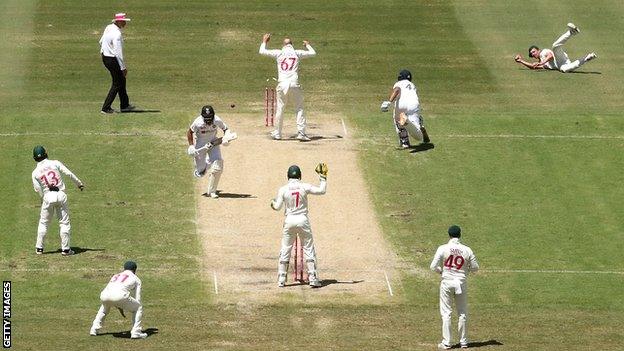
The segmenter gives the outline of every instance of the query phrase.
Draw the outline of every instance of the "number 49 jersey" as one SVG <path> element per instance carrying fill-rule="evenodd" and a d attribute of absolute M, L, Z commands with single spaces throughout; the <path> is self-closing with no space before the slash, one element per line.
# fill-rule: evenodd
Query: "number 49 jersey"
<path fill-rule="evenodd" d="M 34 190 L 42 196 L 47 192 L 48 192 L 50 187 L 55 187 L 62 191 L 66 189 L 61 174 L 63 174 L 67 176 L 78 186 L 82 185 L 82 182 L 66 167 L 59 161 L 55 160 L 44 159 L 38 163 L 35 169 L 32 173 L 32 179 Z"/>
<path fill-rule="evenodd" d="M 278 209 L 284 205 L 285 209 L 285 215 L 308 215 L 308 207 L 307 196 L 308 194 L 319 195 L 325 194 L 327 185 L 326 181 L 322 178 L 319 186 L 317 187 L 310 184 L 304 183 L 297 179 L 290 179 L 288 183 L 279 189 L 278 194 L 275 200 L 275 208 Z"/>
<path fill-rule="evenodd" d="M 434 271 L 442 272 L 442 279 L 457 279 L 462 281 L 466 279 L 468 272 L 474 272 L 478 270 L 479 266 L 476 257 L 471 248 L 460 243 L 458 238 L 451 238 L 448 243 L 439 247 L 436 252 L 430 267 Z"/>

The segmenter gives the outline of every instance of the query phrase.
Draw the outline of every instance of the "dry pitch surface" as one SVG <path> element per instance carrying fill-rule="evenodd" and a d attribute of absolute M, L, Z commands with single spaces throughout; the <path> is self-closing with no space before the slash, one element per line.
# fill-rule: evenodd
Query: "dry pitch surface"
<path fill-rule="evenodd" d="M 288 297 L 308 302 L 327 300 L 329 295 L 339 298 L 341 303 L 384 303 L 391 302 L 400 286 L 399 276 L 395 272 L 397 259 L 384 239 L 374 213 L 364 181 L 357 165 L 354 143 L 338 117 L 325 117 L 321 123 L 309 125 L 308 134 L 313 140 L 306 143 L 291 139 L 273 141 L 267 136 L 271 128 L 264 126 L 260 120 L 225 118 L 225 122 L 239 135 L 239 139 L 226 147 L 222 147 L 225 162 L 224 171 L 219 187 L 221 198 L 213 199 L 204 196 L 207 180 L 203 179 L 197 182 L 197 230 L 202 239 L 205 255 L 203 264 L 206 278 L 213 282 L 213 292 L 221 302 L 272 303 Z M 311 223 L 317 251 L 319 274 L 324 283 L 323 288 L 315 289 L 294 282 L 289 274 L 289 284 L 284 288 L 277 288 L 277 259 L 280 247 L 283 212 L 272 211 L 269 206 L 270 199 L 276 196 L 278 188 L 286 183 L 286 169 L 294 163 L 302 168 L 302 180 L 317 185 L 318 181 L 314 168 L 318 162 L 326 162 L 329 167 L 327 195 L 309 197 Z M 285 120 L 284 137 L 296 133 L 290 115 Z"/>

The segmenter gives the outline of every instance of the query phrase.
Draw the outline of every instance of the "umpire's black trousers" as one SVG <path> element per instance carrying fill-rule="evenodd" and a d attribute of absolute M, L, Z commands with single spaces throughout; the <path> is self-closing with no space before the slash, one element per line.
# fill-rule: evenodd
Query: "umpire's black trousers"
<path fill-rule="evenodd" d="M 110 72 L 112 79 L 112 84 L 109 91 L 102 108 L 103 111 L 110 109 L 113 102 L 117 94 L 119 94 L 120 102 L 120 108 L 125 110 L 129 105 L 129 98 L 126 89 L 126 79 L 120 67 L 116 57 L 110 57 L 102 55 L 103 64 Z"/>

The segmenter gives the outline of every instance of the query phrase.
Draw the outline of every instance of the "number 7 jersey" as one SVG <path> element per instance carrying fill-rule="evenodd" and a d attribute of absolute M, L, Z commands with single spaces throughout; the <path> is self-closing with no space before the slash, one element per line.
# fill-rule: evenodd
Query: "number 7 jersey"
<path fill-rule="evenodd" d="M 326 179 L 321 179 L 319 187 L 304 183 L 297 179 L 290 179 L 287 184 L 279 189 L 278 194 L 275 200 L 275 209 L 280 209 L 283 205 L 285 208 L 285 215 L 308 215 L 308 207 L 307 196 L 308 194 L 319 195 L 325 194 L 327 185 Z"/>
<path fill-rule="evenodd" d="M 478 270 L 479 266 L 476 257 L 471 248 L 460 243 L 458 238 L 451 238 L 448 243 L 440 246 L 437 250 L 429 269 L 442 273 L 442 279 L 457 279 L 462 281 L 466 279 L 468 272 L 474 272 Z"/>

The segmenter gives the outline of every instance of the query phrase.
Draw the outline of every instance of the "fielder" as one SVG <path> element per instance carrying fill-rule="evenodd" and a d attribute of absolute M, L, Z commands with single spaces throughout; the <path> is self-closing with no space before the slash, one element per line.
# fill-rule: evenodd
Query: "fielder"
<path fill-rule="evenodd" d="M 398 75 L 398 80 L 394 85 L 388 100 L 381 103 L 381 112 L 387 112 L 392 102 L 395 103 L 394 108 L 393 119 L 396 131 L 399 137 L 400 148 L 410 148 L 410 142 L 409 137 L 414 138 L 426 144 L 431 142 L 424 126 L 422 117 L 420 114 L 420 106 L 416 86 L 411 82 L 412 78 L 411 72 L 407 70 L 401 70 Z"/>
<path fill-rule="evenodd" d="M 593 51 L 582 58 L 574 61 L 570 60 L 563 46 L 570 38 L 580 32 L 579 28 L 572 23 L 567 24 L 568 30 L 557 39 L 553 44 L 551 49 L 540 49 L 534 45 L 529 48 L 529 57 L 537 59 L 539 62 L 526 62 L 519 53 L 515 57 L 515 61 L 530 69 L 542 69 L 557 70 L 564 73 L 574 71 L 586 63 L 598 57 Z"/>
<path fill-rule="evenodd" d="M 454 299 L 459 317 L 458 322 L 458 332 L 460 336 L 460 348 L 468 348 L 468 343 L 466 325 L 468 312 L 467 309 L 467 285 L 466 281 L 468 272 L 475 272 L 480 268 L 473 252 L 469 247 L 464 245 L 459 242 L 461 235 L 461 230 L 459 226 L 454 225 L 448 228 L 448 232 L 450 239 L 448 243 L 439 247 L 436 252 L 430 266 L 431 270 L 440 273 L 442 278 L 440 286 L 440 311 L 442 319 L 442 342 L 438 344 L 438 349 L 450 349 L 452 304 Z"/>
<path fill-rule="evenodd" d="M 326 193 L 327 182 L 326 181 L 328 170 L 326 163 L 319 163 L 315 170 L 319 175 L 321 184 L 317 187 L 306 183 L 301 182 L 301 171 L 299 167 L 295 165 L 289 167 L 287 174 L 288 179 L 288 183 L 280 188 L 276 198 L 271 201 L 270 205 L 273 210 L 278 211 L 284 206 L 285 208 L 285 219 L 283 229 L 283 234 L 278 269 L 278 287 L 284 287 L 287 279 L 287 273 L 293 244 L 298 234 L 301 241 L 309 277 L 309 285 L 313 287 L 321 287 L 322 285 L 318 276 L 316 263 L 317 259 L 314 244 L 310 223 L 308 217 L 308 207 L 307 194 L 321 195 Z"/>
<path fill-rule="evenodd" d="M 74 255 L 74 251 L 70 247 L 70 229 L 71 229 L 67 198 L 65 191 L 65 186 L 61 173 L 69 177 L 81 191 L 85 188 L 81 180 L 77 177 L 66 167 L 59 160 L 49 160 L 46 150 L 43 146 L 36 146 L 33 150 L 33 158 L 38 163 L 32 174 L 32 181 L 34 189 L 41 197 L 42 201 L 36 243 L 36 254 L 43 254 L 44 241 L 48 228 L 50 222 L 55 213 L 59 221 L 61 244 L 61 252 L 62 256 Z"/>
<path fill-rule="evenodd" d="M 131 339 L 143 339 L 147 337 L 147 333 L 142 333 L 142 318 L 143 308 L 141 302 L 141 280 L 136 276 L 137 264 L 132 261 L 126 261 L 123 267 L 124 271 L 120 273 L 113 275 L 109 282 L 100 295 L 100 299 L 102 304 L 93 322 L 90 332 L 90 336 L 97 336 L 100 329 L 102 328 L 104 320 L 111 307 L 116 307 L 125 319 L 124 310 L 131 311 L 133 326 L 131 330 Z"/>
<path fill-rule="evenodd" d="M 189 146 L 187 152 L 189 155 L 194 157 L 195 165 L 194 175 L 198 178 L 203 177 L 207 172 L 209 176 L 207 194 L 212 198 L 218 198 L 217 189 L 219 180 L 223 171 L 223 161 L 219 144 L 228 145 L 230 141 L 236 139 L 236 134 L 230 132 L 227 126 L 220 117 L 216 116 L 212 106 L 207 105 L 202 107 L 200 116 L 195 119 L 190 126 L 187 132 L 187 138 Z M 222 130 L 225 135 L 221 138 L 216 138 L 218 128 Z"/>
<path fill-rule="evenodd" d="M 283 119 L 283 112 L 286 101 L 291 96 L 294 100 L 298 133 L 296 138 L 301 141 L 308 141 L 312 140 L 305 134 L 306 126 L 306 121 L 303 108 L 303 95 L 301 87 L 298 81 L 298 77 L 299 61 L 304 58 L 315 56 L 316 53 L 307 40 L 302 41 L 306 50 L 295 50 L 293 46 L 290 38 L 284 38 L 282 50 L 267 50 L 266 46 L 272 36 L 268 33 L 263 36 L 259 51 L 259 54 L 276 58 L 278 74 L 278 83 L 276 89 L 277 104 L 276 105 L 276 115 L 277 125 L 275 130 L 271 133 L 271 137 L 275 140 L 280 140 L 282 131 Z"/>

